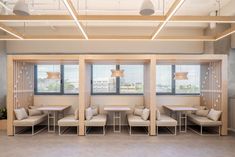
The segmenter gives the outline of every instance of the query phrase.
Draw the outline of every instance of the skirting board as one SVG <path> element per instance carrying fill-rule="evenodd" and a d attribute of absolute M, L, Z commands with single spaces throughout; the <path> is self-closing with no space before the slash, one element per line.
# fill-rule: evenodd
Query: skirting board
<path fill-rule="evenodd" d="M 229 131 L 235 132 L 235 129 L 232 128 L 228 128 Z"/>

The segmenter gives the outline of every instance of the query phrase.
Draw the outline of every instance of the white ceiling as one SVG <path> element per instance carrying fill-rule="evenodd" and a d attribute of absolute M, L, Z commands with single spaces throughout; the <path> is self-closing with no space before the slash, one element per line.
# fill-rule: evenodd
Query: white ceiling
<path fill-rule="evenodd" d="M 138 15 L 139 9 L 143 1 L 144 0 L 73 0 L 74 5 L 81 14 L 109 14 L 107 15 L 113 14 L 117 15 L 121 14 L 130 15 Z M 209 15 L 210 12 L 218 9 L 218 4 L 217 6 L 216 0 L 185 0 L 185 2 L 177 13 L 179 15 Z M 31 14 L 67 14 L 67 11 L 64 5 L 62 0 L 26 0 L 30 5 L 30 10 Z M 171 4 L 172 4 L 174 0 L 152 0 L 155 6 L 156 14 L 159 15 L 163 15 L 163 1 L 165 1 L 165 13 L 169 8 Z M 5 2 L 7 7 L 12 10 L 13 6 L 17 0 L 2 0 L 0 1 Z M 221 0 L 221 8 L 228 4 L 231 0 Z M 13 14 L 9 11 L 7 11 L 7 14 Z"/>

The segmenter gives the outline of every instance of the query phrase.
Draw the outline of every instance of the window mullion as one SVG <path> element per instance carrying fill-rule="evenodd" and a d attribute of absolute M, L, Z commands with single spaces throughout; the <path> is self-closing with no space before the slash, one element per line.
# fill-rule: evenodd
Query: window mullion
<path fill-rule="evenodd" d="M 120 77 L 116 77 L 116 94 L 120 94 Z M 120 65 L 116 65 L 116 70 L 120 70 Z"/>
<path fill-rule="evenodd" d="M 176 70 L 176 69 L 175 65 L 172 65 L 172 94 L 175 95 L 176 89 L 176 82 L 174 78 Z"/>
<path fill-rule="evenodd" d="M 60 65 L 61 77 L 61 78 L 60 85 L 61 83 L 60 88 L 60 94 L 64 94 L 64 65 Z"/>

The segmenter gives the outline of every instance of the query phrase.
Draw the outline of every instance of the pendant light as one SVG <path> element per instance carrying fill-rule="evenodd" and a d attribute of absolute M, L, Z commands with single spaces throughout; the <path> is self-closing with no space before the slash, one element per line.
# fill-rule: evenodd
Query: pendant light
<path fill-rule="evenodd" d="M 112 71 L 111 69 L 112 74 L 111 77 L 124 77 L 124 70 L 117 70 L 113 69 Z"/>
<path fill-rule="evenodd" d="M 174 75 L 174 79 L 177 80 L 188 80 L 188 72 L 176 72 Z"/>
<path fill-rule="evenodd" d="M 154 5 L 151 0 L 144 0 L 141 6 L 140 11 L 140 13 L 139 11 L 140 15 L 145 16 L 149 16 L 154 14 L 155 12 Z"/>
<path fill-rule="evenodd" d="M 51 71 L 47 72 L 47 79 L 53 79 L 57 80 L 60 79 L 60 72 L 56 72 L 54 69 L 54 65 L 53 67 L 53 71 Z"/>
<path fill-rule="evenodd" d="M 28 5 L 29 4 L 25 3 L 25 0 L 18 0 L 13 9 L 13 13 L 20 16 L 29 16 L 30 15 Z"/>

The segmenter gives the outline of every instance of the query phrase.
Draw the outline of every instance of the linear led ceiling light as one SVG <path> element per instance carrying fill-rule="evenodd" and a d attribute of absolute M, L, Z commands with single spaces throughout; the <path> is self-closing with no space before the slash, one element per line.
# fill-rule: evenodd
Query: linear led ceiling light
<path fill-rule="evenodd" d="M 9 27 L 5 26 L 4 24 L 0 24 L 0 29 L 1 29 L 6 32 L 19 39 L 23 40 L 24 38 L 23 39 L 23 35 L 20 34 Z"/>
<path fill-rule="evenodd" d="M 73 5 L 71 0 L 63 0 L 64 3 L 69 12 L 73 18 L 80 31 L 81 31 L 86 40 L 88 40 L 88 37 L 85 31 L 82 26 L 82 25 L 79 21 L 77 17 L 77 12 Z"/>
<path fill-rule="evenodd" d="M 161 22 L 157 30 L 153 36 L 151 40 L 154 40 L 164 27 L 176 12 L 184 2 L 186 0 L 175 0 L 175 1 L 169 10 L 166 16 L 166 18 L 164 22 L 162 24 Z"/>

